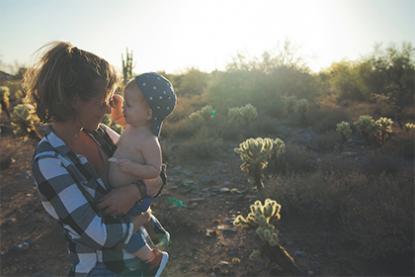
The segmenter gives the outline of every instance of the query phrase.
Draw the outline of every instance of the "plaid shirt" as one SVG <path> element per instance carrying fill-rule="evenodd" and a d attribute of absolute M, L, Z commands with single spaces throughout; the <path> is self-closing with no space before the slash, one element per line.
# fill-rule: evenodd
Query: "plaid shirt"
<path fill-rule="evenodd" d="M 110 190 L 109 186 L 99 177 L 94 169 L 84 156 L 72 152 L 64 142 L 50 129 L 49 131 L 37 145 L 33 160 L 33 174 L 36 186 L 39 192 L 42 204 L 47 213 L 55 219 L 62 225 L 66 237 L 69 242 L 69 252 L 73 265 L 71 272 L 77 276 L 86 276 L 98 262 L 102 262 L 110 269 L 119 273 L 130 264 L 137 263 L 138 259 L 124 250 L 117 250 L 113 247 L 122 241 L 130 251 L 135 252 L 139 249 L 133 249 L 137 243 L 133 240 L 137 237 L 133 235 L 133 225 L 129 217 L 103 217 L 96 208 L 94 202 Z M 103 148 L 104 146 L 99 141 L 99 132 L 87 133 Z M 101 125 L 100 129 L 101 133 L 108 127 Z M 140 230 L 146 237 L 145 230 Z"/>

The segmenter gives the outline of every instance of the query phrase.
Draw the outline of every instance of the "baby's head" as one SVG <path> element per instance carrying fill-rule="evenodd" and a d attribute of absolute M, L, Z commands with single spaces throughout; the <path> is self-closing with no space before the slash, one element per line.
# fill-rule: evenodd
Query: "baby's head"
<path fill-rule="evenodd" d="M 154 135 L 159 136 L 163 121 L 174 109 L 176 102 L 176 96 L 172 85 L 169 80 L 157 73 L 151 72 L 149 73 L 144 73 L 137 76 L 128 83 L 125 90 L 125 100 L 124 111 L 127 123 L 134 125 L 141 125 L 149 123 L 150 128 Z"/>

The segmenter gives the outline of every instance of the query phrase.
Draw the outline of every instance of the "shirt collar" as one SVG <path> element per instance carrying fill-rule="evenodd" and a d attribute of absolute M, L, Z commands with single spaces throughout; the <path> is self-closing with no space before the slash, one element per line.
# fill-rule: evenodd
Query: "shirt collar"
<path fill-rule="evenodd" d="M 65 155 L 72 151 L 70 149 L 64 141 L 56 134 L 51 126 L 47 126 L 47 131 L 46 136 L 45 136 L 47 140 L 54 149 L 61 154 L 64 155 Z"/>

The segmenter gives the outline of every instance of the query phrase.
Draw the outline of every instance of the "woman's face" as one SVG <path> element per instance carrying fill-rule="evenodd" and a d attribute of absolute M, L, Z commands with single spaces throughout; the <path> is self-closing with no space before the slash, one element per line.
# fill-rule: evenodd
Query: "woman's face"
<path fill-rule="evenodd" d="M 106 89 L 105 82 L 99 80 L 95 82 L 95 86 L 97 96 L 92 98 L 93 99 L 85 100 L 78 99 L 75 101 L 76 119 L 80 124 L 82 128 L 89 130 L 96 130 L 103 119 L 105 114 L 111 112 L 110 101 L 114 92 L 107 93 Z"/>

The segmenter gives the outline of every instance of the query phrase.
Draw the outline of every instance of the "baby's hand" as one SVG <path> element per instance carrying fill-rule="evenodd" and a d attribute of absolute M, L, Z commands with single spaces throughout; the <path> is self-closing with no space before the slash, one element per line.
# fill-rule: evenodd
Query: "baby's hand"
<path fill-rule="evenodd" d="M 134 163 L 127 159 L 117 159 L 116 162 L 119 167 L 120 167 L 121 171 L 125 172 L 126 173 L 134 172 Z"/>

